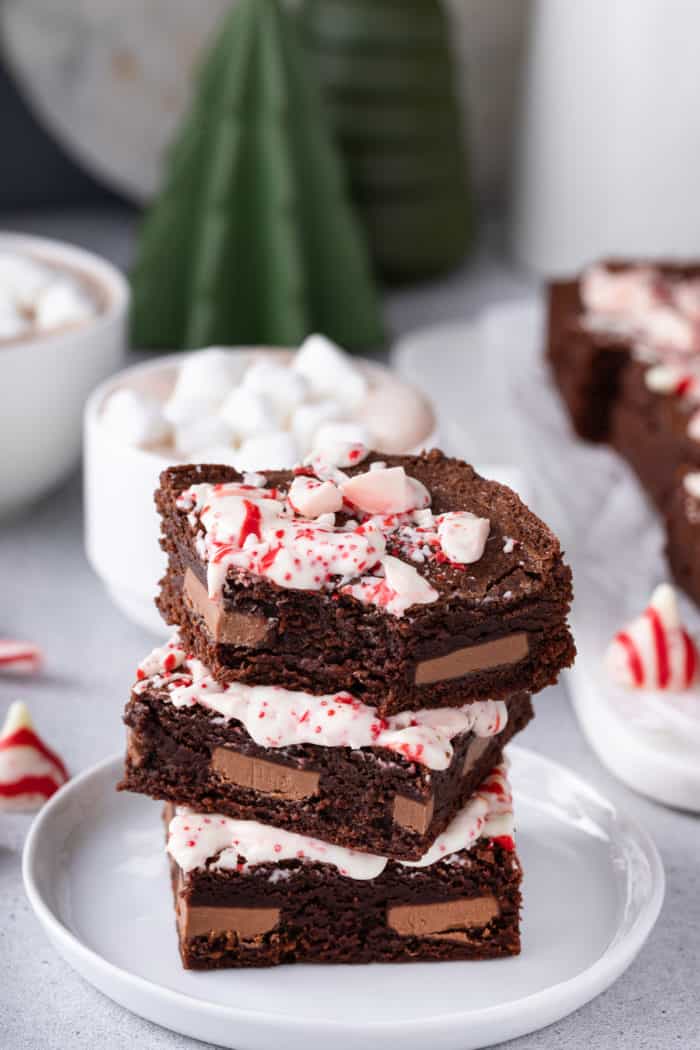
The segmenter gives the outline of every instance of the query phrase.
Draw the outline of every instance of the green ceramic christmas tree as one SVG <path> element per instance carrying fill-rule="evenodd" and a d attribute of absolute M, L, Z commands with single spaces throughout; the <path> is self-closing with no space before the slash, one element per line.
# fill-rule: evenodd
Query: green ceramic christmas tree
<path fill-rule="evenodd" d="M 277 0 L 239 0 L 225 20 L 217 40 L 202 69 L 194 102 L 169 157 L 164 187 L 144 221 L 133 276 L 132 339 L 135 345 L 151 347 L 194 347 L 209 344 L 298 344 L 310 331 L 320 331 L 350 349 L 379 343 L 382 338 L 381 320 L 365 238 L 353 211 L 308 57 L 299 43 L 294 22 Z"/>
<path fill-rule="evenodd" d="M 454 86 L 447 15 L 439 0 L 303 0 L 301 15 L 307 44 L 314 58 L 334 130 L 345 160 L 356 206 L 365 223 L 376 265 L 389 278 L 402 280 L 429 276 L 452 267 L 464 257 L 473 236 L 473 212 L 463 140 L 462 122 Z"/>

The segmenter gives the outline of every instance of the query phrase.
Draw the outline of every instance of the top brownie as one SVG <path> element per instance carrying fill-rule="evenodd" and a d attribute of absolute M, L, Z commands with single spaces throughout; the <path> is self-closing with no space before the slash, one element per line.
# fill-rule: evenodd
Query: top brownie
<path fill-rule="evenodd" d="M 231 467 L 219 465 L 177 466 L 163 472 L 155 500 L 162 517 L 162 545 L 170 560 L 157 602 L 166 622 L 179 625 L 185 643 L 221 681 L 260 682 L 318 693 L 349 688 L 385 716 L 402 710 L 463 704 L 471 699 L 504 698 L 519 690 L 537 691 L 556 681 L 559 671 L 573 662 L 574 648 L 566 620 L 572 596 L 571 577 L 555 535 L 508 488 L 480 477 L 469 465 L 435 450 L 418 456 L 381 457 L 358 446 L 318 455 L 312 463 L 296 470 L 243 476 Z"/>

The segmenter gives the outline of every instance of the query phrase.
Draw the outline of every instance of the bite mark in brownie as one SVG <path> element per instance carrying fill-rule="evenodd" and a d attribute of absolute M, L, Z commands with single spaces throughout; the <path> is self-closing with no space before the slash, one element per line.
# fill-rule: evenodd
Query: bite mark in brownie
<path fill-rule="evenodd" d="M 574 650 L 566 619 L 571 598 L 571 578 L 555 536 L 507 488 L 479 477 L 468 465 L 435 451 L 418 457 L 375 457 L 347 472 L 350 477 L 380 461 L 388 469 L 400 467 L 432 494 L 432 516 L 465 511 L 490 521 L 491 530 L 483 555 L 473 564 L 455 565 L 432 547 L 414 567 L 436 593 L 436 600 L 411 606 L 399 617 L 352 597 L 342 580 L 326 589 L 305 590 L 279 586 L 271 579 L 230 567 L 219 598 L 208 593 L 206 562 L 202 560 L 202 529 L 196 513 L 177 509 L 181 494 L 197 485 L 240 484 L 243 479 L 234 469 L 222 466 L 176 467 L 164 472 L 155 498 L 163 520 L 163 545 L 170 562 L 157 604 L 167 622 L 178 624 L 186 644 L 223 681 L 267 682 L 280 676 L 288 687 L 318 693 L 349 687 L 382 715 L 430 706 L 447 706 L 485 695 L 500 699 L 520 690 L 535 691 L 555 682 L 560 670 L 572 662 Z M 280 493 L 295 477 L 289 472 L 266 472 L 266 485 Z M 414 528 L 408 525 L 397 548 L 396 532 L 387 533 L 387 551 L 409 558 L 402 544 Z"/>

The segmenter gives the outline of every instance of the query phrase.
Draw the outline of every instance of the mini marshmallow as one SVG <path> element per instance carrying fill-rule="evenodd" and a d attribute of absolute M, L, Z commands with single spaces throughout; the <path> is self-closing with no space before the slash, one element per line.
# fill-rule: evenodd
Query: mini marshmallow
<path fill-rule="evenodd" d="M 26 305 L 33 303 L 36 296 L 51 278 L 51 271 L 29 257 L 5 251 L 0 251 L 0 286 L 14 300 Z"/>
<path fill-rule="evenodd" d="M 298 476 L 293 481 L 288 494 L 288 500 L 293 510 L 298 514 L 308 518 L 317 518 L 322 515 L 333 514 L 341 509 L 343 502 L 342 494 L 336 485 L 331 481 L 320 482 L 315 479 L 304 476 Z"/>
<path fill-rule="evenodd" d="M 276 432 L 279 428 L 276 411 L 271 401 L 264 395 L 241 386 L 232 390 L 221 406 L 219 414 L 230 428 L 235 439 L 240 440 L 261 436 L 272 432 Z"/>
<path fill-rule="evenodd" d="M 188 396 L 184 392 L 172 397 L 163 406 L 163 415 L 168 422 L 174 426 L 179 426 L 196 422 L 202 418 L 217 411 L 220 404 L 220 397 L 214 398 L 201 395 L 197 396 Z"/>
<path fill-rule="evenodd" d="M 363 445 L 368 449 L 373 448 L 373 437 L 369 428 L 361 422 L 331 422 L 322 424 L 318 429 L 314 439 L 313 451 L 322 450 L 325 446 L 338 443 L 347 444 L 358 444 Z"/>
<path fill-rule="evenodd" d="M 424 509 L 430 505 L 430 495 L 427 489 L 417 480 L 407 476 L 403 467 L 396 467 L 383 470 L 372 471 L 352 477 L 343 484 L 342 491 L 347 502 L 368 514 L 400 514 L 416 509 Z"/>
<path fill-rule="evenodd" d="M 279 424 L 285 425 L 293 412 L 305 399 L 309 391 L 309 386 L 305 377 L 287 366 L 271 360 L 260 359 L 253 362 L 244 375 L 242 385 L 244 389 L 251 390 L 266 397 L 274 407 Z"/>
<path fill-rule="evenodd" d="M 297 445 L 289 434 L 283 431 L 272 431 L 266 434 L 246 439 L 241 445 L 235 457 L 235 467 L 240 471 L 278 470 L 291 469 L 299 462 L 299 454 Z"/>
<path fill-rule="evenodd" d="M 114 392 L 105 404 L 101 417 L 102 423 L 114 436 L 129 445 L 146 447 L 166 442 L 170 436 L 170 429 L 162 414 L 160 404 L 156 399 L 129 388 L 123 388 Z"/>
<path fill-rule="evenodd" d="M 291 419 L 291 430 L 300 449 L 305 454 L 313 448 L 317 432 L 323 424 L 340 419 L 344 413 L 343 406 L 336 400 L 331 399 L 300 405 L 294 412 Z"/>
<path fill-rule="evenodd" d="M 5 298 L 0 291 L 0 339 L 11 339 L 20 337 L 31 330 L 30 322 L 21 315 L 16 309 L 16 305 Z"/>
<path fill-rule="evenodd" d="M 225 447 L 231 444 L 232 432 L 227 422 L 218 416 L 204 416 L 202 418 L 184 423 L 175 428 L 174 441 L 176 450 L 185 456 L 194 449 L 203 449 L 209 447 Z"/>
<path fill-rule="evenodd" d="M 67 280 L 57 280 L 44 287 L 39 293 L 35 302 L 35 324 L 39 329 L 46 330 L 64 327 L 81 323 L 94 315 L 95 307 L 92 301 L 75 282 Z"/>
<path fill-rule="evenodd" d="M 452 562 L 459 564 L 472 564 L 482 557 L 490 531 L 490 521 L 468 512 L 447 512 L 438 518 L 438 535 L 443 553 Z"/>
<path fill-rule="evenodd" d="M 206 402 L 221 403 L 227 392 L 241 380 L 247 363 L 244 356 L 219 347 L 210 347 L 187 354 L 180 367 L 172 397 L 176 401 L 180 399 L 194 400 L 201 399 Z"/>
<path fill-rule="evenodd" d="M 306 338 L 294 358 L 292 365 L 293 370 L 305 376 L 314 394 L 320 398 L 332 397 L 340 399 L 345 407 L 352 409 L 361 403 L 367 392 L 367 381 L 358 368 L 353 365 L 346 354 L 335 344 L 321 334 L 312 334 Z"/>
<path fill-rule="evenodd" d="M 236 467 L 238 451 L 230 445 L 213 445 L 191 452 L 186 455 L 186 462 L 193 464 L 222 464 Z"/>

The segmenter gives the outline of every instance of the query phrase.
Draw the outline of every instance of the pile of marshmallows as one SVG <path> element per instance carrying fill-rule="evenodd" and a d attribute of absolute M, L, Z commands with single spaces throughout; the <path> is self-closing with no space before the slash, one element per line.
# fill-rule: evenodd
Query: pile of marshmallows
<path fill-rule="evenodd" d="M 179 370 L 173 393 L 165 403 L 128 387 L 114 392 L 104 407 L 103 424 L 124 443 L 147 449 L 166 448 L 187 463 L 227 463 L 242 471 L 261 469 L 290 469 L 318 445 L 340 442 L 374 446 L 374 434 L 357 416 L 369 389 L 367 379 L 340 348 L 321 335 L 309 335 L 288 365 L 270 357 L 249 358 L 214 347 L 188 356 Z"/>
<path fill-rule="evenodd" d="M 0 340 L 18 340 L 77 325 L 94 317 L 98 310 L 97 303 L 79 277 L 68 270 L 45 264 L 27 255 L 0 250 Z"/>

